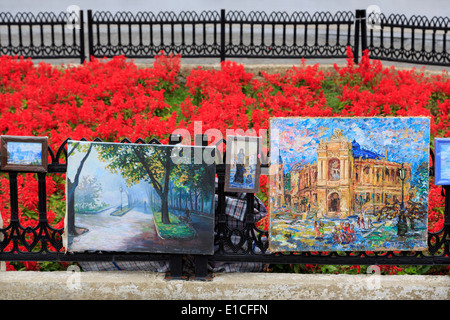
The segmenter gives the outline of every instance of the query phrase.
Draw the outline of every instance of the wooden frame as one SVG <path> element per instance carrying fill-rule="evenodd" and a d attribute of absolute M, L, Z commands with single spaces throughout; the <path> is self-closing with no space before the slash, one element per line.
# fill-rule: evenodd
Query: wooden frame
<path fill-rule="evenodd" d="M 22 136 L 10 136 L 2 135 L 0 138 L 1 162 L 0 169 L 3 171 L 39 172 L 47 172 L 48 164 L 48 137 Z M 16 150 L 12 152 L 12 148 L 20 147 L 20 145 L 25 146 L 28 150 L 19 155 Z M 11 152 L 17 153 L 13 156 Z"/>
<path fill-rule="evenodd" d="M 224 190 L 228 192 L 258 193 L 259 189 L 259 180 L 261 168 L 260 166 L 261 148 L 261 138 L 252 136 L 227 136 L 226 164 L 225 181 L 225 185 Z M 244 149 L 245 147 L 245 152 L 244 157 L 247 164 L 244 169 L 242 183 L 236 183 L 230 177 L 234 170 L 232 161 L 235 155 Z M 252 161 L 257 161 L 253 164 L 254 168 L 250 170 L 254 175 L 254 181 L 246 184 L 244 175 L 250 167 L 250 159 L 253 155 Z M 234 151 L 234 144 L 244 144 L 244 148 L 241 147 L 239 152 Z M 255 144 L 257 145 L 252 148 L 250 144 Z M 247 172 L 247 179 L 249 174 Z"/>
<path fill-rule="evenodd" d="M 435 138 L 435 185 L 450 185 L 450 138 Z M 443 172 L 443 168 L 447 168 L 447 172 Z M 443 157 L 444 153 L 448 157 Z"/>

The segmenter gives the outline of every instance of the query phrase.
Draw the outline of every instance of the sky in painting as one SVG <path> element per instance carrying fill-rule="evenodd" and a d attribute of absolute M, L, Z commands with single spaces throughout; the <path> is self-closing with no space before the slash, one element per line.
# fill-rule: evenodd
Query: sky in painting
<path fill-rule="evenodd" d="M 102 189 L 101 195 L 102 199 L 100 200 L 113 204 L 120 203 L 121 199 L 120 187 L 127 192 L 131 192 L 135 195 L 135 199 L 146 197 L 146 190 L 151 184 L 145 181 L 141 181 L 135 185 L 128 186 L 126 180 L 119 172 L 115 173 L 108 168 L 108 162 L 101 161 L 99 157 L 99 150 L 94 146 L 101 145 L 115 144 L 116 143 L 102 142 L 68 141 L 68 150 L 72 150 L 74 146 L 80 145 L 82 146 L 81 150 L 76 150 L 70 154 L 68 161 L 67 177 L 73 181 L 81 163 L 86 154 L 90 144 L 94 145 L 80 172 L 80 177 L 91 177 L 96 178 L 98 183 Z M 127 147 L 133 145 L 146 148 L 152 148 L 151 145 L 134 144 L 128 143 L 121 146 Z M 160 145 L 156 146 L 159 148 L 170 147 L 165 145 Z M 192 146 L 188 148 L 198 148 L 202 151 L 202 147 L 196 147 Z"/>
<path fill-rule="evenodd" d="M 423 162 L 428 161 L 429 155 L 430 131 L 430 119 L 415 117 L 409 118 L 405 117 L 385 118 L 271 118 L 270 129 L 271 164 L 277 163 L 280 155 L 285 173 L 289 172 L 293 165 L 298 163 L 303 164 L 314 163 L 317 159 L 317 148 L 321 140 L 330 138 L 336 128 L 342 130 L 344 135 L 351 143 L 354 139 L 362 148 L 384 156 L 387 151 L 387 160 L 399 163 L 411 163 L 413 172 Z"/>
<path fill-rule="evenodd" d="M 120 186 L 125 190 L 133 189 L 134 192 L 142 192 L 144 197 L 145 188 L 144 190 L 144 182 L 130 188 L 127 188 L 126 180 L 119 174 L 112 173 L 107 167 L 108 163 L 99 160 L 97 148 L 94 147 L 83 165 L 81 172 L 81 176 L 94 177 L 96 178 L 102 189 L 102 200 L 113 205 L 120 204 L 121 199 Z M 85 149 L 84 152 L 74 151 L 69 158 L 67 174 L 68 178 L 73 180 L 81 162 L 86 153 L 87 149 Z M 68 142 L 68 149 L 71 150 L 74 145 L 79 144 L 88 146 L 91 142 Z"/>
<path fill-rule="evenodd" d="M 33 143 L 15 142 L 7 142 L 7 147 L 9 152 L 14 152 L 20 149 L 21 152 L 25 152 L 30 151 L 36 153 L 41 153 L 42 149 L 42 144 L 40 143 Z"/>
<path fill-rule="evenodd" d="M 232 140 L 231 155 L 232 156 L 231 161 L 236 161 L 236 156 L 242 148 L 246 156 L 249 156 L 252 164 L 255 164 L 257 152 L 258 152 L 258 142 L 255 140 L 246 141 L 245 139 L 237 138 Z"/>

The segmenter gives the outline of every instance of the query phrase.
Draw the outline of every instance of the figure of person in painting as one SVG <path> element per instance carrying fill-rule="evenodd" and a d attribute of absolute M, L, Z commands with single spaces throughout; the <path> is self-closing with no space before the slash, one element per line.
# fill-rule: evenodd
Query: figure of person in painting
<path fill-rule="evenodd" d="M 244 169 L 245 161 L 245 157 L 244 150 L 245 149 L 241 148 L 236 156 L 236 172 L 234 178 L 234 182 L 237 183 L 241 184 L 244 183 L 244 179 L 245 167 Z"/>
<path fill-rule="evenodd" d="M 339 225 L 338 232 L 339 239 L 339 243 L 345 242 L 344 225 L 342 221 L 341 221 Z"/>
<path fill-rule="evenodd" d="M 192 222 L 191 221 L 190 213 L 189 209 L 186 209 L 185 212 L 185 221 L 188 223 Z"/>
<path fill-rule="evenodd" d="M 333 243 L 340 243 L 340 228 L 339 230 L 335 224 L 333 236 Z"/>
<path fill-rule="evenodd" d="M 365 225 L 364 218 L 361 212 L 360 215 L 358 218 L 359 224 L 359 228 L 364 229 L 365 229 Z"/>
<path fill-rule="evenodd" d="M 147 203 L 144 199 L 144 212 L 147 213 L 148 211 L 147 207 Z"/>
<path fill-rule="evenodd" d="M 343 229 L 343 233 L 342 242 L 345 243 L 349 243 L 350 241 L 351 234 L 350 229 L 350 225 L 347 221 Z"/>
<path fill-rule="evenodd" d="M 318 221 L 315 221 L 314 224 L 315 237 L 318 238 L 320 237 L 320 227 Z"/>
<path fill-rule="evenodd" d="M 321 222 L 319 224 L 319 237 L 322 238 L 324 237 L 324 224 L 325 223 Z"/>
<path fill-rule="evenodd" d="M 367 228 L 369 229 L 373 228 L 373 225 L 371 220 L 368 216 L 367 221 Z"/>
<path fill-rule="evenodd" d="M 355 225 L 351 224 L 349 234 L 349 240 L 350 242 L 354 242 L 356 240 L 356 236 L 354 228 L 354 226 Z"/>

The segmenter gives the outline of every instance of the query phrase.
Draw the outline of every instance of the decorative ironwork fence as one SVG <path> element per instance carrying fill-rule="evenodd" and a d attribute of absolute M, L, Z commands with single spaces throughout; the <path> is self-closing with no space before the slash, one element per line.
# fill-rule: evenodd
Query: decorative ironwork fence
<path fill-rule="evenodd" d="M 308 264 L 363 265 L 450 265 L 450 186 L 444 186 L 442 191 L 445 196 L 445 221 L 442 229 L 434 233 L 428 232 L 428 251 L 344 252 L 312 252 L 290 253 L 274 253 L 268 251 L 268 232 L 255 227 L 254 206 L 254 194 L 247 193 L 247 210 L 243 229 L 231 228 L 227 222 L 228 217 L 225 213 L 225 161 L 217 164 L 216 171 L 218 178 L 218 205 L 216 211 L 215 244 L 216 248 L 213 256 L 195 255 L 195 278 L 203 280 L 208 278 L 207 262 L 255 262 L 271 264 Z M 46 204 L 46 175 L 65 173 L 68 167 L 64 161 L 67 157 L 67 139 L 58 149 L 56 153 L 49 146 L 49 154 L 52 160 L 48 167 L 48 173 L 38 173 L 38 199 L 39 221 L 35 227 L 24 227 L 19 223 L 18 190 L 17 172 L 8 172 L 10 184 L 10 203 L 11 217 L 9 225 L 0 230 L 0 261 L 131 261 L 162 260 L 169 261 L 170 267 L 170 279 L 182 279 L 183 255 L 173 254 L 102 252 L 67 253 L 63 252 L 63 229 L 57 229 L 51 226 L 47 217 Z M 195 138 L 197 145 L 204 145 L 208 141 L 204 136 L 200 135 Z M 169 144 L 175 144 L 181 142 L 181 136 L 170 136 Z M 159 140 L 153 139 L 148 144 L 159 144 Z M 215 145 L 226 144 L 226 140 L 220 140 Z M 139 139 L 134 143 L 146 143 L 143 139 Z M 120 143 L 132 143 L 127 138 Z M 433 167 L 430 167 L 430 175 L 433 175 Z M 434 163 L 434 153 L 430 153 Z M 93 141 L 102 141 L 98 139 Z"/>
<path fill-rule="evenodd" d="M 9 13 L 0 13 L 0 53 L 35 58 L 79 58 L 82 63 L 85 59 L 85 31 L 88 57 L 109 58 L 120 54 L 130 58 L 152 58 L 161 52 L 179 54 L 186 58 L 217 58 L 222 61 L 231 58 L 268 58 L 273 59 L 346 58 L 346 48 L 351 47 L 356 64 L 363 50 L 368 49 L 371 58 L 393 61 L 450 66 L 450 57 L 447 51 L 447 35 L 450 29 L 449 17 L 435 17 L 428 19 L 422 16 L 406 17 L 402 15 L 367 14 L 365 10 L 338 12 L 334 14 L 327 12 L 296 12 L 289 14 L 285 12 L 266 13 L 257 11 L 246 13 L 239 11 L 205 11 L 198 13 L 190 11 L 177 14 L 173 12 L 140 12 L 135 14 L 128 12 L 114 13 L 88 10 L 86 27 L 84 23 L 83 10 L 79 14 L 64 12 L 57 15 L 50 13 L 40 13 L 36 16 L 30 13 L 19 13 L 14 16 Z"/>
<path fill-rule="evenodd" d="M 36 15 L 29 13 L 18 13 L 14 16 L 10 13 L 0 13 L 0 54 L 5 55 L 28 57 L 38 59 L 79 58 L 82 64 L 85 60 L 85 52 L 84 29 L 83 10 L 78 13 L 63 12 L 57 15 L 53 13 L 40 13 Z"/>
<path fill-rule="evenodd" d="M 413 16 L 408 18 L 403 15 L 394 14 L 387 16 L 383 14 L 370 13 L 367 18 L 369 29 L 363 29 L 362 39 L 367 39 L 369 43 L 362 46 L 370 51 L 370 57 L 376 59 L 415 63 L 441 65 L 450 65 L 450 55 L 447 51 L 447 35 L 450 30 L 450 17 L 434 17 L 430 19 L 423 16 Z"/>
<path fill-rule="evenodd" d="M 333 15 L 329 13 L 316 13 L 312 15 L 302 12 L 297 12 L 290 15 L 284 12 L 274 12 L 269 15 L 263 12 L 251 12 L 247 14 L 240 11 L 205 11 L 198 14 L 194 12 L 184 12 L 177 14 L 170 12 L 163 12 L 156 15 L 150 12 L 142 12 L 135 14 L 120 11 L 114 15 L 108 12 L 94 12 L 88 9 L 88 25 L 90 44 L 90 56 L 99 57 L 111 57 L 117 55 L 124 55 L 131 58 L 152 58 L 162 50 L 167 53 L 180 54 L 184 57 L 220 58 L 222 61 L 226 58 L 284 58 L 345 57 L 347 45 L 353 48 L 352 40 L 354 17 L 352 12 L 337 13 Z"/>
<path fill-rule="evenodd" d="M 353 50 L 352 35 L 354 31 L 354 23 L 355 17 L 352 12 L 339 12 L 334 15 L 328 12 L 317 12 L 312 15 L 306 12 L 295 12 L 290 15 L 284 12 L 274 12 L 269 15 L 263 12 L 251 12 L 247 14 L 235 11 L 231 11 L 226 14 L 224 22 L 227 28 L 225 44 L 225 56 L 230 57 L 250 58 L 254 57 L 265 58 L 275 57 L 280 58 L 291 58 L 346 57 L 346 49 L 349 45 Z M 245 38 L 244 34 L 249 34 Z"/>
<path fill-rule="evenodd" d="M 217 12 L 206 11 L 199 14 L 192 12 L 183 12 L 178 15 L 172 12 L 163 12 L 156 14 L 149 12 L 141 12 L 134 14 L 127 12 L 120 12 L 113 14 L 109 12 L 94 12 L 88 9 L 89 56 L 100 57 L 112 57 L 118 55 L 124 55 L 131 58 L 152 58 L 160 52 L 179 54 L 186 58 L 199 57 L 208 57 L 217 58 L 221 56 L 220 36 L 221 32 L 221 15 Z"/>

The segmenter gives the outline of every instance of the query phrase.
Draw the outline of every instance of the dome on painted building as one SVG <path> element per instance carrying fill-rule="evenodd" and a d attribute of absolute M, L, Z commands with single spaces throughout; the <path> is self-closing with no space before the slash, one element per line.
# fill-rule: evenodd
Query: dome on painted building
<path fill-rule="evenodd" d="M 352 149 L 354 158 L 371 159 L 381 159 L 386 157 L 383 155 L 378 154 L 374 152 L 361 148 L 360 144 L 355 141 L 357 140 L 353 140 L 352 143 Z"/>

